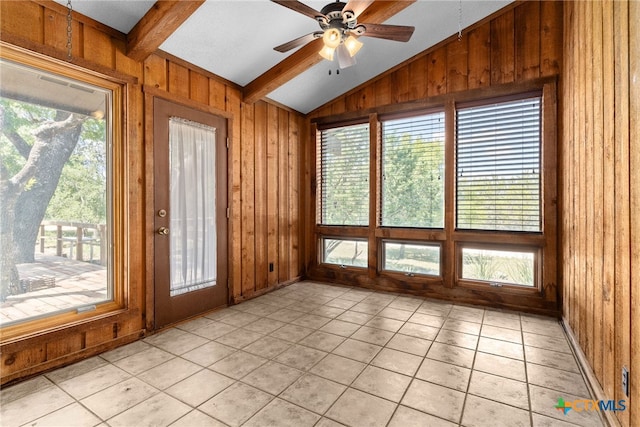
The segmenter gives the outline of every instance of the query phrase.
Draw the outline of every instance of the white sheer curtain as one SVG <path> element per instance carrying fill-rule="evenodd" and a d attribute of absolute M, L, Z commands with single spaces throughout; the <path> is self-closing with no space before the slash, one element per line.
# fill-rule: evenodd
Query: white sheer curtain
<path fill-rule="evenodd" d="M 170 263 L 171 279 L 170 296 L 174 296 L 195 290 L 216 285 L 217 270 L 216 235 L 216 199 L 215 158 L 216 136 L 215 128 L 178 118 L 172 117 L 169 122 L 170 168 Z"/>

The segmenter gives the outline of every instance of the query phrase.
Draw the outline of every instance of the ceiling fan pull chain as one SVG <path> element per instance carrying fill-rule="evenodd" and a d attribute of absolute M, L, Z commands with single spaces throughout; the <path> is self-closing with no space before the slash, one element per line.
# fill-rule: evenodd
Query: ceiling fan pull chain
<path fill-rule="evenodd" d="M 458 21 L 458 41 L 461 41 L 462 39 L 462 0 L 459 0 Z"/>
<path fill-rule="evenodd" d="M 68 0 L 67 3 L 67 44 L 66 43 L 67 51 L 67 57 L 68 61 L 72 61 L 72 7 L 71 0 Z"/>

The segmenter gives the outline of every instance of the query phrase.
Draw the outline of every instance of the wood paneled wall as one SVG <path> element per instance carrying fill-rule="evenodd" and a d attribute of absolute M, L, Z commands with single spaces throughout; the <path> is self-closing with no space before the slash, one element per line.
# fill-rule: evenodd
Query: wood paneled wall
<path fill-rule="evenodd" d="M 322 117 L 369 109 L 472 89 L 489 87 L 505 83 L 522 82 L 540 77 L 558 75 L 562 61 L 562 3 L 551 1 L 527 1 L 504 9 L 493 16 L 465 30 L 462 39 L 458 40 L 457 35 L 417 55 L 410 60 L 321 107 L 309 114 L 310 118 Z"/>
<path fill-rule="evenodd" d="M 302 258 L 300 254 L 300 167 L 301 163 L 300 136 L 305 123 L 302 114 L 263 101 L 252 105 L 243 103 L 239 87 L 199 68 L 159 51 L 141 63 L 126 57 L 126 35 L 74 12 L 72 52 L 74 64 L 132 82 L 127 98 L 127 196 L 127 223 L 126 282 L 129 308 L 125 312 L 97 321 L 87 321 L 40 335 L 36 338 L 4 343 L 1 348 L 1 382 L 4 383 L 89 356 L 123 343 L 137 339 L 145 334 L 146 295 L 151 285 L 145 273 L 150 239 L 154 224 L 149 224 L 145 199 L 145 180 L 152 167 L 145 152 L 143 89 L 148 87 L 168 98 L 194 106 L 213 107 L 232 119 L 229 167 L 230 207 L 230 300 L 236 302 L 300 277 L 302 273 Z M 4 41 L 63 61 L 67 59 L 66 7 L 51 1 L 0 1 L 0 38 Z"/>
<path fill-rule="evenodd" d="M 640 270 L 640 126 L 640 68 L 638 62 L 640 54 L 640 6 L 637 1 L 599 1 L 595 2 L 567 2 L 564 6 L 564 79 L 561 101 L 563 128 L 560 155 L 562 183 L 562 235 L 563 315 L 604 393 L 603 399 L 627 400 L 627 410 L 615 414 L 624 427 L 640 425 Z M 631 375 L 631 397 L 624 396 L 621 387 L 621 368 L 628 367 Z"/>

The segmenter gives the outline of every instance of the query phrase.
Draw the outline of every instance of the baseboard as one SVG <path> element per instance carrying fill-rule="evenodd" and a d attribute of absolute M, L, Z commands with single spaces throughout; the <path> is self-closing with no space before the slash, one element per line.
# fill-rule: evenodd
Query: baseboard
<path fill-rule="evenodd" d="M 232 297 L 232 304 L 237 304 L 257 297 L 276 290 L 290 285 L 294 283 L 300 282 L 302 280 L 302 276 L 298 276 L 294 278 L 277 284 L 273 286 L 253 291 L 237 296 Z"/>
<path fill-rule="evenodd" d="M 577 361 L 591 395 L 596 400 L 610 400 L 605 394 L 577 340 L 571 328 L 565 318 L 563 317 L 561 322 L 569 341 L 572 350 Z M 598 411 L 598 413 L 605 426 L 612 427 L 621 427 L 621 423 L 619 421 L 611 411 Z"/>

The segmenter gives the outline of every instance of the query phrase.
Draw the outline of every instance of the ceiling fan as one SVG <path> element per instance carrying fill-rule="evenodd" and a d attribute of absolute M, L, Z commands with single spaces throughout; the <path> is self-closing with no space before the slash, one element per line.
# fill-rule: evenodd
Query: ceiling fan
<path fill-rule="evenodd" d="M 324 6 L 319 12 L 297 0 L 270 0 L 276 3 L 316 20 L 319 24 L 322 31 L 317 31 L 297 38 L 274 48 L 277 52 L 285 52 L 308 43 L 317 38 L 323 38 L 324 46 L 318 54 L 331 62 L 337 55 L 339 67 L 346 68 L 355 64 L 355 55 L 363 45 L 357 38 L 362 36 L 379 38 L 403 42 L 407 42 L 411 37 L 414 30 L 414 26 L 406 26 L 366 23 L 359 23 L 356 18 L 375 0 L 350 0 L 346 3 L 337 0 Z"/>

